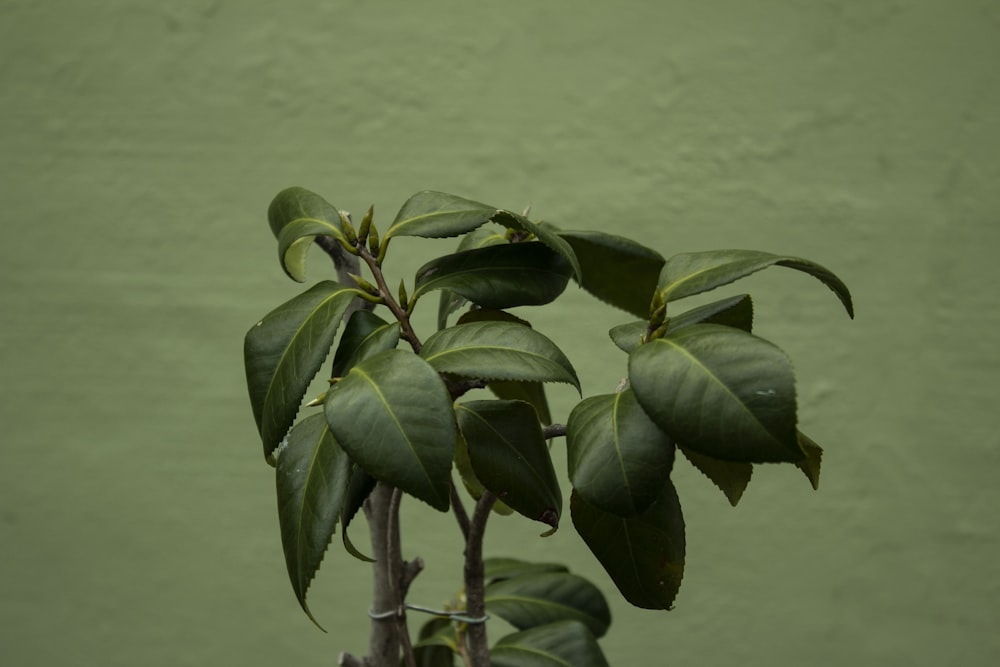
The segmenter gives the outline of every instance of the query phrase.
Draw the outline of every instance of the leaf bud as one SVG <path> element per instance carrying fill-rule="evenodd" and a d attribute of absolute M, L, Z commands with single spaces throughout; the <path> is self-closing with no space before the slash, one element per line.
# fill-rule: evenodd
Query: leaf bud
<path fill-rule="evenodd" d="M 371 228 L 373 217 L 373 205 L 371 205 L 363 218 L 358 231 L 358 237 L 363 244 L 368 237 L 370 228 Z"/>
<path fill-rule="evenodd" d="M 342 228 L 349 243 L 353 245 L 357 243 L 358 237 L 356 232 L 350 219 L 350 214 L 344 211 L 338 211 L 340 218 Z"/>
<path fill-rule="evenodd" d="M 379 289 L 361 276 L 351 273 L 346 274 L 352 279 L 359 288 L 372 295 L 379 295 Z"/>
<path fill-rule="evenodd" d="M 379 256 L 380 244 L 379 234 L 374 222 L 371 226 L 367 237 L 369 250 L 372 255 L 377 257 Z"/>
<path fill-rule="evenodd" d="M 399 285 L 398 293 L 399 297 L 400 306 L 405 310 L 407 308 L 408 296 L 403 279 L 401 279 Z"/>

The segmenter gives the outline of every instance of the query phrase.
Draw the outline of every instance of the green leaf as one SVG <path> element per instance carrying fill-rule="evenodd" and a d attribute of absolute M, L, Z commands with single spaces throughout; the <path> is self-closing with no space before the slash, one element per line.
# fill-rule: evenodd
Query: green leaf
<path fill-rule="evenodd" d="M 832 289 L 843 304 L 849 315 L 853 318 L 853 307 L 850 292 L 844 283 L 829 270 L 809 260 L 757 251 L 739 250 L 717 250 L 705 252 L 678 254 L 667 260 L 659 279 L 658 288 L 665 302 L 704 292 L 729 283 L 773 265 L 789 267 L 812 275 Z"/>
<path fill-rule="evenodd" d="M 798 433 L 799 444 L 806 455 L 804 459 L 795 462 L 795 464 L 808 478 L 814 490 L 818 490 L 821 463 L 823 451 L 821 447 L 803 433 Z"/>
<path fill-rule="evenodd" d="M 741 329 L 749 332 L 752 328 L 753 318 L 753 305 L 749 295 L 738 295 L 697 307 L 670 318 L 669 329 L 675 331 L 686 326 L 701 323 L 714 323 Z M 648 323 L 644 320 L 620 325 L 609 330 L 609 335 L 617 346 L 625 352 L 630 353 L 641 344 L 641 339 L 646 333 Z"/>
<path fill-rule="evenodd" d="M 522 401 L 531 405 L 537 413 L 539 422 L 544 425 L 548 425 L 552 423 L 551 413 L 548 404 L 543 383 L 539 382 L 495 380 L 489 382 L 488 389 L 501 399 Z"/>
<path fill-rule="evenodd" d="M 455 626 L 449 619 L 441 618 L 432 618 L 423 625 L 419 633 L 417 643 L 413 646 L 415 659 L 417 667 L 453 667 L 455 651 L 457 647 L 457 640 Z"/>
<path fill-rule="evenodd" d="M 418 270 L 412 301 L 433 290 L 447 289 L 482 307 L 500 309 L 528 305 L 543 305 L 552 301 L 564 291 L 569 279 L 571 269 L 562 257 L 541 243 L 519 243 L 499 245 L 447 255 L 428 262 Z"/>
<path fill-rule="evenodd" d="M 396 236 L 415 236 L 431 238 L 440 238 L 457 236 L 474 230 L 492 218 L 496 214 L 497 209 L 484 204 L 453 195 L 431 191 L 422 191 L 413 195 L 405 202 L 385 235 L 387 239 Z"/>
<path fill-rule="evenodd" d="M 460 253 L 469 250 L 507 243 L 505 237 L 494 229 L 479 228 L 472 232 L 463 236 L 456 251 Z M 463 297 L 449 290 L 440 290 L 438 317 L 438 330 L 446 328 L 448 317 L 459 309 L 466 301 Z"/>
<path fill-rule="evenodd" d="M 396 348 L 400 335 L 399 323 L 389 323 L 367 310 L 357 310 L 351 316 L 347 323 L 334 356 L 332 373 L 333 377 L 341 377 L 359 362 L 380 352 Z"/>
<path fill-rule="evenodd" d="M 273 461 L 272 454 L 292 425 L 305 392 L 328 354 L 343 315 L 359 290 L 325 280 L 273 310 L 249 330 L 244 340 L 244 359 L 250 399 L 267 460 Z"/>
<path fill-rule="evenodd" d="M 511 229 L 533 235 L 537 239 L 565 259 L 572 268 L 572 275 L 578 280 L 582 280 L 582 271 L 580 263 L 573 248 L 568 241 L 560 236 L 554 228 L 530 221 L 526 217 L 510 211 L 500 210 L 493 216 L 492 221 Z"/>
<path fill-rule="evenodd" d="M 288 442 L 277 461 L 276 480 L 281 538 L 288 572 L 295 595 L 309 618 L 319 627 L 306 602 L 306 593 L 318 569 L 334 532 L 343 505 L 351 464 L 349 459 L 331 435 L 322 414 L 314 414 L 298 423 L 289 433 Z"/>
<path fill-rule="evenodd" d="M 316 193 L 301 187 L 289 187 L 278 193 L 270 203 L 268 211 L 268 221 L 272 232 L 277 239 L 284 226 L 296 220 L 305 220 L 310 219 L 334 224 L 340 235 L 340 217 L 337 209 Z"/>
<path fill-rule="evenodd" d="M 562 352 L 550 339 L 528 327 L 515 322 L 483 321 L 457 325 L 437 332 L 428 338 L 421 349 L 420 356 L 437 371 L 466 377 L 493 380 L 548 381 L 569 383 L 580 390 L 579 381 L 571 364 Z"/>
<path fill-rule="evenodd" d="M 485 601 L 487 611 L 502 618 L 518 629 L 522 630 L 564 620 L 574 620 L 583 623 L 596 638 L 605 634 L 611 621 L 610 611 L 604 596 L 596 586 L 582 577 L 565 572 L 548 572 L 521 576 L 490 583 L 485 589 Z"/>
<path fill-rule="evenodd" d="M 668 478 L 674 459 L 674 446 L 670 438 L 653 423 L 639 405 L 630 389 L 619 393 L 592 397 L 579 403 L 572 411 L 567 422 L 567 457 L 569 476 L 574 489 L 592 505 L 604 511 L 623 516 L 635 515 L 645 510 L 657 499 L 664 483 Z"/>
<path fill-rule="evenodd" d="M 743 462 L 725 461 L 709 457 L 684 447 L 679 448 L 692 465 L 713 482 L 725 495 L 732 506 L 736 506 L 743 494 L 752 476 L 753 470 L 752 464 Z"/>
<path fill-rule="evenodd" d="M 341 232 L 339 224 L 315 219 L 301 219 L 290 222 L 282 228 L 278 238 L 278 257 L 284 271 L 289 277 L 298 282 L 305 282 L 305 260 L 314 240 L 320 236 L 332 237 L 341 239 L 346 243 L 346 239 Z"/>
<path fill-rule="evenodd" d="M 507 635 L 496 642 L 490 653 L 492 667 L 609 667 L 607 662 L 597 642 L 585 625 L 575 621 L 563 621 Z"/>
<path fill-rule="evenodd" d="M 602 511 L 590 505 L 575 490 L 571 497 L 571 515 L 576 530 L 607 572 L 627 602 L 637 607 L 651 609 L 671 609 L 683 576 L 685 545 L 683 516 L 673 483 L 667 480 L 657 501 L 642 514 L 632 517 L 622 517 Z"/>
<path fill-rule="evenodd" d="M 454 460 L 455 467 L 458 471 L 466 490 L 473 499 L 478 501 L 486 491 L 485 487 L 475 474 L 469 457 L 468 446 L 460 430 L 459 431 Z M 495 500 L 492 509 L 495 513 L 506 516 L 512 514 L 513 510 L 501 501 Z"/>
<path fill-rule="evenodd" d="M 629 380 L 640 405 L 659 427 L 686 447 L 711 457 L 728 461 L 759 462 L 795 461 L 804 457 L 796 436 L 796 405 L 794 379 L 791 364 L 784 352 L 769 342 L 738 329 L 714 324 L 697 324 L 682 328 L 641 346 L 629 355 Z"/>
<path fill-rule="evenodd" d="M 529 404 L 518 401 L 495 401 L 485 400 L 456 404 L 455 409 L 460 430 L 467 444 L 472 468 L 482 484 L 512 509 L 529 518 L 550 525 L 553 532 L 558 526 L 562 504 L 562 497 L 549 454 L 535 410 Z"/>
<path fill-rule="evenodd" d="M 513 558 L 485 558 L 484 562 L 484 577 L 487 582 L 510 579 L 527 575 L 556 572 L 568 572 L 567 567 L 560 563 L 535 563 Z"/>
<path fill-rule="evenodd" d="M 450 396 L 438 373 L 419 357 L 405 350 L 387 350 L 360 362 L 329 390 L 325 405 L 325 414 L 334 436 L 355 462 L 376 478 L 394 486 L 442 511 L 449 508 L 450 471 L 457 437 Z"/>
<path fill-rule="evenodd" d="M 559 231 L 558 235 L 569 243 L 579 261 L 582 272 L 581 286 L 599 299 L 639 317 L 648 317 L 651 299 L 657 288 L 658 278 L 665 261 L 659 253 L 627 238 L 596 231 Z"/>
<path fill-rule="evenodd" d="M 342 539 L 345 550 L 354 557 L 364 562 L 376 562 L 372 558 L 359 551 L 350 539 L 348 533 L 348 528 L 356 515 L 362 508 L 365 501 L 374 489 L 377 483 L 376 479 L 370 475 L 361 467 L 352 463 L 350 479 L 345 496 L 344 503 L 341 513 Z"/>

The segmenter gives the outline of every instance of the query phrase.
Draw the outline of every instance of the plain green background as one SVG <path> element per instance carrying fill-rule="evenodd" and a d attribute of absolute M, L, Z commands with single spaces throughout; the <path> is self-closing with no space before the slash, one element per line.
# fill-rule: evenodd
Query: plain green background
<path fill-rule="evenodd" d="M 683 461 L 674 473 L 688 525 L 687 570 L 675 612 L 642 612 L 615 601 L 613 630 L 602 643 L 614 665 L 994 665 L 1000 658 L 1000 581 L 997 300 L 1000 205 L 1000 5 L 992 0 L 408 3 L 215 1 L 127 2 L 0 1 L 0 317 L 0 662 L 6 665 L 330 665 L 340 650 L 365 650 L 368 571 L 334 545 L 313 587 L 311 608 L 330 633 L 319 633 L 299 610 L 286 578 L 278 537 L 272 471 L 263 461 L 243 385 L 242 335 L 261 315 L 303 288 L 283 277 L 264 217 L 268 201 L 283 186 L 305 185 L 355 213 L 374 203 L 383 228 L 411 192 L 433 188 L 532 213 L 567 228 L 600 229 L 641 238 L 665 254 L 723 247 L 759 249 L 813 259 L 836 271 L 854 290 L 858 317 L 851 323 L 829 291 L 808 276 L 776 267 L 727 291 L 755 293 L 758 332 L 790 351 L 798 373 L 801 428 L 827 449 L 819 493 L 790 466 L 762 468 L 737 509 Z M 588 396 L 613 390 L 625 360 L 605 336 L 606 328 L 631 318 L 608 310 L 572 287 L 556 308 L 531 317 L 575 359 Z M 406 505 L 405 551 L 429 562 L 410 599 L 434 607 L 454 594 L 457 535 L 452 519 L 412 502 Z M 497 519 L 486 542 L 490 554 L 561 560 L 616 593 L 570 527 L 543 541 L 536 525 Z M 403 239 L 394 247 L 397 281 L 445 246 Z M 554 390 L 555 415 L 566 417 L 573 395 Z M 326 276 L 319 253 L 310 265 L 311 280 Z"/>

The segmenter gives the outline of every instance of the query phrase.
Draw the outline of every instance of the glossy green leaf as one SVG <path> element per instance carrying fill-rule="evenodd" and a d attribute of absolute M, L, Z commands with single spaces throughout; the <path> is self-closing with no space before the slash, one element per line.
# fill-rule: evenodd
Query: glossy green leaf
<path fill-rule="evenodd" d="M 543 383 L 539 382 L 495 380 L 489 382 L 488 389 L 501 399 L 522 401 L 528 403 L 535 409 L 540 423 L 546 426 L 552 424 L 552 419 Z"/>
<path fill-rule="evenodd" d="M 576 621 L 563 621 L 507 635 L 496 642 L 490 653 L 492 667 L 609 667 L 607 662 L 596 640 L 586 626 Z"/>
<path fill-rule="evenodd" d="M 507 243 L 503 234 L 499 233 L 496 229 L 480 228 L 463 236 L 456 251 L 457 253 Z M 440 290 L 437 329 L 447 328 L 448 317 L 459 309 L 466 301 L 463 297 L 449 290 Z"/>
<path fill-rule="evenodd" d="M 579 381 L 569 360 L 553 342 L 542 334 L 526 326 L 514 322 L 483 321 L 457 325 L 437 332 L 428 338 L 421 349 L 420 356 L 439 372 L 473 378 L 510 380 L 564 382 L 580 389 Z"/>
<path fill-rule="evenodd" d="M 333 435 L 355 462 L 376 478 L 394 486 L 442 511 L 449 508 L 450 474 L 456 438 L 451 398 L 438 373 L 418 356 L 403 350 L 387 350 L 360 362 L 328 391 L 324 412 Z"/>
<path fill-rule="evenodd" d="M 496 401 L 484 400 L 456 404 L 455 409 L 460 430 L 468 445 L 471 464 L 476 475 L 483 485 L 514 510 L 527 517 L 549 525 L 553 532 L 558 526 L 562 504 L 562 497 L 536 411 L 529 404 L 518 401 Z"/>
<path fill-rule="evenodd" d="M 362 508 L 365 501 L 374 489 L 377 483 L 376 479 L 370 475 L 361 467 L 352 463 L 349 483 L 345 494 L 344 503 L 341 513 L 342 539 L 345 550 L 354 557 L 364 562 L 374 562 L 373 558 L 363 553 L 354 545 L 349 536 L 348 529 L 353 519 Z"/>
<path fill-rule="evenodd" d="M 700 323 L 716 323 L 748 331 L 752 331 L 753 315 L 753 305 L 749 295 L 737 295 L 688 310 L 670 318 L 669 327 L 672 332 L 687 326 Z M 641 339 L 646 333 L 648 323 L 644 320 L 620 325 L 609 330 L 609 335 L 617 346 L 625 352 L 630 353 L 641 344 Z"/>
<path fill-rule="evenodd" d="M 308 252 L 316 238 L 322 236 L 345 239 L 338 224 L 312 219 L 301 219 L 290 222 L 283 227 L 278 237 L 278 257 L 284 271 L 289 277 L 298 282 L 305 282 L 305 263 Z"/>
<path fill-rule="evenodd" d="M 368 310 L 358 310 L 353 313 L 345 326 L 341 339 L 334 356 L 332 373 L 333 377 L 341 377 L 352 367 L 361 361 L 383 351 L 396 348 L 400 335 L 399 323 L 389 323 Z"/>
<path fill-rule="evenodd" d="M 586 398 L 573 409 L 567 421 L 567 458 L 569 477 L 575 490 L 591 504 L 604 511 L 623 516 L 635 515 L 645 510 L 657 499 L 673 465 L 674 445 L 668 436 L 654 424 L 638 404 L 631 389 L 617 393 Z"/>
<path fill-rule="evenodd" d="M 704 252 L 679 254 L 668 259 L 660 275 L 658 287 L 665 302 L 708 291 L 774 265 L 784 266 L 808 273 L 821 281 L 834 291 L 849 314 L 853 319 L 853 305 L 849 289 L 834 273 L 816 263 L 803 259 L 757 251 L 741 250 L 717 250 Z"/>
<path fill-rule="evenodd" d="M 433 290 L 447 289 L 482 307 L 500 309 L 528 305 L 543 305 L 552 301 L 564 291 L 569 279 L 571 268 L 562 257 L 540 242 L 497 245 L 444 256 L 427 263 L 417 271 L 413 300 Z"/>
<path fill-rule="evenodd" d="M 665 260 L 659 253 L 627 238 L 596 231 L 559 231 L 558 235 L 569 243 L 579 261 L 582 272 L 581 286 L 596 297 L 607 303 L 640 317 L 648 317 L 652 297 L 656 290 L 659 276 Z"/>
<path fill-rule="evenodd" d="M 291 427 L 307 389 L 329 352 L 344 313 L 359 291 L 325 280 L 280 306 L 266 316 L 249 330 L 244 340 L 244 359 L 250 399 L 267 460 L 272 461 L 272 454 Z"/>
<path fill-rule="evenodd" d="M 822 456 L 823 452 L 822 448 L 807 436 L 799 431 L 798 436 L 800 445 L 805 454 L 805 458 L 795 462 L 796 466 L 807 476 L 814 490 L 818 490 Z"/>
<path fill-rule="evenodd" d="M 293 589 L 304 611 L 317 624 L 306 602 L 306 593 L 318 569 L 334 532 L 343 505 L 351 464 L 349 459 L 331 435 L 323 415 L 314 414 L 298 423 L 288 434 L 288 443 L 277 460 L 276 480 L 281 538 L 288 572 Z"/>
<path fill-rule="evenodd" d="M 423 191 L 415 194 L 406 201 L 386 233 L 385 238 L 400 236 L 415 236 L 431 238 L 440 238 L 457 236 L 474 230 L 492 218 L 497 212 L 496 208 L 457 196 L 433 191 Z"/>
<path fill-rule="evenodd" d="M 571 515 L 575 528 L 609 575 L 626 601 L 637 607 L 651 609 L 671 609 L 683 576 L 685 548 L 684 523 L 678 498 L 672 482 L 667 480 L 657 501 L 642 514 L 631 517 L 622 517 L 602 511 L 590 505 L 575 490 L 571 497 Z"/>
<path fill-rule="evenodd" d="M 455 451 L 454 464 L 467 491 L 472 498 L 478 501 L 486 491 L 485 487 L 475 474 L 469 455 L 468 446 L 459 429 L 458 440 Z M 506 516 L 513 513 L 512 509 L 500 500 L 495 500 L 492 509 L 495 513 Z"/>
<path fill-rule="evenodd" d="M 738 329 L 714 324 L 697 324 L 671 332 L 634 350 L 629 357 L 629 380 L 640 405 L 658 426 L 686 447 L 711 457 L 728 461 L 759 462 L 795 461 L 804 457 L 796 436 L 796 405 L 794 379 L 791 364 L 785 353 L 769 342 Z"/>
<path fill-rule="evenodd" d="M 736 506 L 743 494 L 752 477 L 753 467 L 752 463 L 719 460 L 699 453 L 684 447 L 679 448 L 691 464 L 717 486 L 725 495 L 732 506 Z"/>
<path fill-rule="evenodd" d="M 578 280 L 582 280 L 583 274 L 580 263 L 573 248 L 567 240 L 561 237 L 553 227 L 542 224 L 532 222 L 522 215 L 510 211 L 502 210 L 493 215 L 492 221 L 502 225 L 510 229 L 532 235 L 539 241 L 560 255 L 572 268 L 572 275 Z"/>
<path fill-rule="evenodd" d="M 484 577 L 487 582 L 509 579 L 529 575 L 557 572 L 568 572 L 567 567 L 560 563 L 536 563 L 513 558 L 495 558 L 484 558 Z"/>
<path fill-rule="evenodd" d="M 338 210 L 319 195 L 302 187 L 289 187 L 279 192 L 270 203 L 268 210 L 268 221 L 272 232 L 277 239 L 285 225 L 297 220 L 314 220 L 330 223 L 336 226 L 338 234 L 340 232 L 340 219 Z"/>
<path fill-rule="evenodd" d="M 522 630 L 564 620 L 574 620 L 583 623 L 596 638 L 604 635 L 611 621 L 610 610 L 603 595 L 595 585 L 583 578 L 566 572 L 548 572 L 520 576 L 491 583 L 485 587 L 485 599 L 487 612 L 499 616 L 518 629 Z"/>

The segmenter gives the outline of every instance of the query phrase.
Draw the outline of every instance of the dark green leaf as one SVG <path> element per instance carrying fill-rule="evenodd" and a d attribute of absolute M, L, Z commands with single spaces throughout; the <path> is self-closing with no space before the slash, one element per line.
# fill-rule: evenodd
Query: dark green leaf
<path fill-rule="evenodd" d="M 751 463 L 718 460 L 683 447 L 679 448 L 694 467 L 711 480 L 726 496 L 732 506 L 736 506 L 743 494 L 752 476 L 753 468 Z"/>
<path fill-rule="evenodd" d="M 638 404 L 631 389 L 619 393 L 592 397 L 580 402 L 572 411 L 567 422 L 567 457 L 569 476 L 574 489 L 596 508 L 622 516 L 630 516 L 642 512 L 656 500 L 664 483 L 668 478 L 674 459 L 674 446 L 670 438 L 653 423 Z"/>
<path fill-rule="evenodd" d="M 640 346 L 629 356 L 629 380 L 640 405 L 659 427 L 686 447 L 711 457 L 728 461 L 759 462 L 795 461 L 804 457 L 796 436 L 796 404 L 793 371 L 787 356 L 773 344 L 738 329 L 714 324 L 697 324 L 683 328 Z"/>
<path fill-rule="evenodd" d="M 567 241 L 573 249 L 582 269 L 581 287 L 600 299 L 639 317 L 648 317 L 651 299 L 657 288 L 658 278 L 665 261 L 659 253 L 627 238 L 596 231 L 559 231 L 558 235 Z"/>
<path fill-rule="evenodd" d="M 420 351 L 420 356 L 439 372 L 473 378 L 509 380 L 566 382 L 580 390 L 579 381 L 570 362 L 558 347 L 548 338 L 528 327 L 514 322 L 484 321 L 458 325 L 439 331 L 427 339 Z"/>
<path fill-rule="evenodd" d="M 494 229 L 479 228 L 472 232 L 463 236 L 456 251 L 460 253 L 465 251 L 507 243 L 503 234 L 499 233 Z M 438 315 L 438 330 L 447 328 L 447 320 L 450 315 L 458 310 L 466 301 L 463 297 L 449 290 L 441 290 L 440 295 Z"/>
<path fill-rule="evenodd" d="M 733 327 L 751 332 L 753 320 L 753 305 L 749 295 L 738 295 L 691 309 L 670 318 L 669 327 L 672 332 L 687 326 L 700 323 L 715 323 Z M 646 333 L 648 323 L 644 320 L 620 325 L 609 330 L 609 335 L 617 346 L 625 352 L 630 353 L 641 344 L 641 339 Z"/>
<path fill-rule="evenodd" d="M 449 619 L 439 618 L 432 618 L 423 625 L 418 636 L 418 641 L 414 646 L 414 655 L 417 667 L 454 667 L 454 652 L 457 647 L 457 639 L 454 625 Z"/>
<path fill-rule="evenodd" d="M 278 241 L 278 256 L 284 270 L 288 276 L 299 282 L 303 282 L 305 274 L 305 259 L 314 239 L 318 236 L 327 236 L 346 241 L 337 209 L 313 192 L 300 187 L 292 187 L 281 191 L 272 201 L 269 207 L 268 216 L 270 227 Z"/>
<path fill-rule="evenodd" d="M 332 373 L 333 377 L 341 377 L 352 367 L 364 359 L 389 349 L 394 349 L 399 340 L 400 332 L 398 323 L 389 323 L 367 310 L 357 310 L 351 316 L 347 323 L 334 356 Z"/>
<path fill-rule="evenodd" d="M 685 545 L 683 516 L 673 483 L 668 480 L 662 489 L 660 498 L 642 514 L 626 518 L 602 511 L 590 505 L 575 490 L 571 497 L 571 514 L 575 528 L 607 572 L 625 599 L 634 606 L 650 609 L 671 609 L 683 576 Z"/>
<path fill-rule="evenodd" d="M 348 533 L 348 528 L 356 515 L 362 508 L 365 501 L 374 489 L 378 481 L 357 464 L 352 464 L 349 484 L 345 496 L 344 505 L 341 513 L 342 539 L 346 551 L 359 560 L 366 562 L 374 562 L 374 559 L 358 550 L 350 539 Z"/>
<path fill-rule="evenodd" d="M 513 558 L 485 558 L 484 563 L 484 577 L 487 582 L 503 580 L 534 574 L 568 571 L 565 565 L 558 563 L 535 563 Z"/>
<path fill-rule="evenodd" d="M 451 398 L 438 373 L 419 357 L 404 350 L 388 350 L 366 359 L 353 367 L 345 377 L 331 387 L 326 398 L 325 413 L 333 435 L 355 462 L 376 478 L 394 486 L 442 511 L 449 508 L 450 473 L 456 438 Z"/>
<path fill-rule="evenodd" d="M 800 432 L 798 433 L 799 443 L 806 455 L 804 459 L 795 462 L 796 466 L 802 470 L 809 480 L 814 490 L 818 490 L 821 464 L 823 449 L 807 436 Z"/>
<path fill-rule="evenodd" d="M 544 244 L 564 258 L 572 268 L 572 275 L 578 280 L 582 280 L 582 270 L 578 259 L 570 243 L 560 236 L 553 227 L 530 221 L 526 217 L 510 211 L 501 210 L 491 220 L 510 229 L 532 235 L 539 241 Z"/>
<path fill-rule="evenodd" d="M 460 430 L 459 431 L 454 460 L 455 467 L 458 471 L 465 487 L 471 497 L 475 500 L 479 500 L 486 491 L 485 487 L 475 474 L 469 457 L 468 446 Z M 492 510 L 498 514 L 506 516 L 512 514 L 513 510 L 501 501 L 498 500 L 494 502 Z"/>
<path fill-rule="evenodd" d="M 739 250 L 717 250 L 697 253 L 686 253 L 673 256 L 666 263 L 660 276 L 658 287 L 665 302 L 708 291 L 736 280 L 773 265 L 789 267 L 812 275 L 832 289 L 843 304 L 849 315 L 853 318 L 853 307 L 850 292 L 844 283 L 828 269 L 807 260 L 757 251 Z"/>
<path fill-rule="evenodd" d="M 529 404 L 518 401 L 471 401 L 455 405 L 459 427 L 468 445 L 471 464 L 476 475 L 483 485 L 514 510 L 529 518 L 550 525 L 553 531 L 558 527 L 562 503 L 562 497 L 549 454 L 535 410 Z"/>
<path fill-rule="evenodd" d="M 562 621 L 508 635 L 500 639 L 490 651 L 492 667 L 609 667 L 607 662 L 597 642 L 585 625 L 575 621 Z"/>
<path fill-rule="evenodd" d="M 425 191 L 414 194 L 406 201 L 390 227 L 385 234 L 385 239 L 397 236 L 417 236 L 431 238 L 453 237 L 473 230 L 490 220 L 496 214 L 497 209 L 484 204 L 445 193 L 430 191 Z"/>
<path fill-rule="evenodd" d="M 413 300 L 433 290 L 447 289 L 482 307 L 500 309 L 526 305 L 543 305 L 552 301 L 564 291 L 571 271 L 570 267 L 562 257 L 541 243 L 519 243 L 499 245 L 443 256 L 427 263 L 417 271 Z"/>
<path fill-rule="evenodd" d="M 596 638 L 604 635 L 611 621 L 610 611 L 603 595 L 595 585 L 583 578 L 566 572 L 548 572 L 521 576 L 490 583 L 485 589 L 486 610 L 490 613 L 499 616 L 518 629 L 522 630 L 564 620 L 574 620 L 583 623 Z"/>
<path fill-rule="evenodd" d="M 609 330 L 609 335 L 616 346 L 627 353 L 630 353 L 640 346 L 648 328 L 648 321 L 642 320 L 618 325 Z"/>
<path fill-rule="evenodd" d="M 304 611 L 318 625 L 306 603 L 306 592 L 319 567 L 334 531 L 342 508 L 351 464 L 349 459 L 331 435 L 322 414 L 314 414 L 298 423 L 289 433 L 288 443 L 279 456 L 276 468 L 276 482 L 282 543 L 288 572 L 293 589 Z"/>
<path fill-rule="evenodd" d="M 302 187 L 289 187 L 278 193 L 270 203 L 268 211 L 268 219 L 271 230 L 275 237 L 279 237 L 281 230 L 288 224 L 296 220 L 303 220 L 308 219 L 330 223 L 334 225 L 340 234 L 340 219 L 338 210 L 319 195 Z"/>
<path fill-rule="evenodd" d="M 543 383 L 539 382 L 494 380 L 489 382 L 488 387 L 498 398 L 505 400 L 516 400 L 526 402 L 534 407 L 541 424 L 548 425 L 552 423 L 551 415 Z"/>
<path fill-rule="evenodd" d="M 325 280 L 275 309 L 249 330 L 244 341 L 244 358 L 250 399 L 267 460 L 272 461 L 273 452 L 291 427 L 307 389 L 329 352 L 344 313 L 359 291 Z"/>

